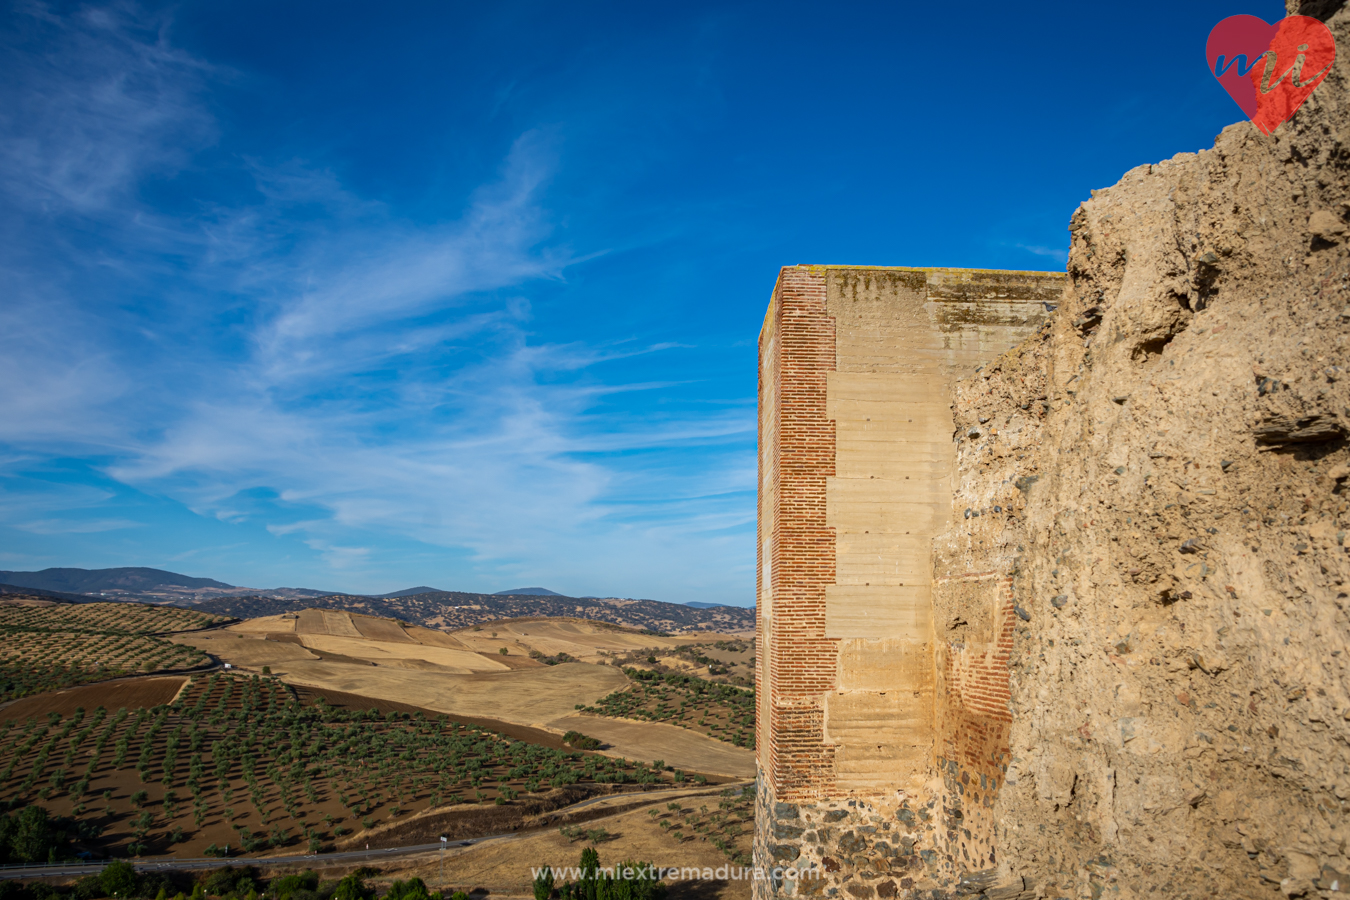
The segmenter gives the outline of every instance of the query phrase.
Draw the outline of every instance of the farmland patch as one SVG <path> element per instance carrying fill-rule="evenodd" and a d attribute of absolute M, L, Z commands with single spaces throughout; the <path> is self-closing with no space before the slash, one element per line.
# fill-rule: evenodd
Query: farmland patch
<path fill-rule="evenodd" d="M 73 715 L 77 709 L 92 708 L 101 705 L 110 708 L 127 708 L 150 707 L 166 704 L 173 700 L 187 681 L 185 676 L 152 677 L 131 678 L 97 684 L 85 685 L 24 698 L 13 702 L 0 709 L 0 721 L 22 722 L 30 717 L 43 718 L 54 711 L 63 717 Z"/>
<path fill-rule="evenodd" d="M 667 723 L 696 731 L 741 747 L 754 748 L 754 691 L 671 672 L 660 674 L 651 670 L 625 669 L 632 682 L 630 687 L 607 696 L 582 711 L 598 715 Z"/>
<path fill-rule="evenodd" d="M 0 725 L 0 802 L 44 805 L 55 814 L 73 816 L 103 829 L 103 848 L 138 853 L 219 854 L 228 843 L 233 851 L 257 852 L 276 847 L 318 848 L 358 831 L 394 824 L 416 812 L 468 803 L 495 807 L 571 785 L 654 785 L 672 777 L 640 763 L 533 745 L 471 725 L 418 712 L 343 709 L 321 702 L 304 705 L 290 688 L 273 679 L 216 674 L 195 679 L 175 702 L 141 709 L 88 706 Z"/>
<path fill-rule="evenodd" d="M 36 605 L 32 606 L 0 604 L 0 701 L 11 700 L 58 689 L 135 674 L 192 669 L 209 664 L 210 660 L 201 650 L 159 638 L 156 633 L 178 628 L 204 628 L 226 619 L 176 608 L 116 603 Z"/>

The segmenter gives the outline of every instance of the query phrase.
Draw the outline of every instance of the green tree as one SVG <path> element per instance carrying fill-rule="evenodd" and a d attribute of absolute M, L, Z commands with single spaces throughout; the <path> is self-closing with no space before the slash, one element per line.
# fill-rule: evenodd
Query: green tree
<path fill-rule="evenodd" d="M 300 890 L 313 891 L 317 889 L 319 883 L 318 874 L 311 870 L 306 870 L 298 874 L 283 876 L 272 881 L 268 888 L 268 894 L 276 900 L 284 900 L 293 893 Z"/>
<path fill-rule="evenodd" d="M 332 896 L 332 900 L 371 900 L 374 892 L 366 886 L 361 877 L 353 873 L 343 878 L 338 884 Z"/>
<path fill-rule="evenodd" d="M 580 876 L 576 886 L 576 893 L 579 900 L 604 900 L 599 893 L 599 883 L 601 876 L 598 852 L 591 846 L 582 851 L 579 864 Z"/>
<path fill-rule="evenodd" d="M 665 892 L 664 885 L 656 879 L 654 867 L 649 864 L 628 860 L 617 865 L 611 874 L 602 871 L 598 853 L 594 848 L 588 848 L 582 852 L 579 865 L 580 875 L 579 881 L 563 885 L 561 891 L 563 897 L 572 900 L 661 900 Z"/>
<path fill-rule="evenodd" d="M 135 894 L 140 884 L 140 879 L 131 863 L 121 860 L 117 860 L 108 864 L 103 870 L 99 877 L 99 884 L 107 897 L 128 898 Z"/>
<path fill-rule="evenodd" d="M 554 890 L 554 881 L 552 867 L 545 865 L 533 880 L 533 893 L 536 900 L 550 900 Z"/>
<path fill-rule="evenodd" d="M 425 884 L 420 878 L 414 877 L 405 881 L 394 881 L 385 896 L 384 900 L 430 900 L 430 896 Z"/>
<path fill-rule="evenodd" d="M 14 816 L 0 816 L 0 846 L 9 860 L 24 863 L 53 861 L 64 852 L 67 835 L 61 826 L 66 823 L 51 818 L 45 808 L 40 806 L 28 806 Z"/>

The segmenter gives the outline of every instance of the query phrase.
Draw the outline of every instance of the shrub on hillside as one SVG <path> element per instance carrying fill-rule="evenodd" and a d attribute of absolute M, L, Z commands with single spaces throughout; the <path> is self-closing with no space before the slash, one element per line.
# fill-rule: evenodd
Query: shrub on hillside
<path fill-rule="evenodd" d="M 563 738 L 564 743 L 577 749 L 588 750 L 595 750 L 600 749 L 601 743 L 598 739 L 592 738 L 574 730 L 566 732 Z"/>
<path fill-rule="evenodd" d="M 432 895 L 428 891 L 424 882 L 420 878 L 414 877 L 404 881 L 394 881 L 385 896 L 384 900 L 432 900 Z"/>

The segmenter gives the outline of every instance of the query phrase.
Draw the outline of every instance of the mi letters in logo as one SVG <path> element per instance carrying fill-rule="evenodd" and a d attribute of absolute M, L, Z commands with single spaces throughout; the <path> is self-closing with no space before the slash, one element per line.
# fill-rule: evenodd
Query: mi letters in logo
<path fill-rule="evenodd" d="M 1247 115 L 1263 133 L 1269 134 L 1290 118 L 1329 74 L 1335 58 L 1335 42 L 1331 31 L 1319 20 L 1305 16 L 1290 16 L 1271 25 L 1252 15 L 1236 15 L 1224 19 L 1212 29 L 1205 47 L 1210 70 Z"/>

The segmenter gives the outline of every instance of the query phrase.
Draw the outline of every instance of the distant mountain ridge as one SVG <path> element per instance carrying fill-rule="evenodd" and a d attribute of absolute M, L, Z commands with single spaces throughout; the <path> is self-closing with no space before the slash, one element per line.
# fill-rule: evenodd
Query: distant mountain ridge
<path fill-rule="evenodd" d="M 102 569 L 64 567 L 32 571 L 0 571 L 0 583 L 33 591 L 54 592 L 68 599 L 85 600 L 120 600 L 155 603 L 191 604 L 229 594 L 265 594 L 278 597 L 295 598 L 324 596 L 333 592 L 301 588 L 278 588 L 266 590 L 231 585 L 214 579 L 190 576 L 164 570 L 144 567 L 122 567 Z"/>
<path fill-rule="evenodd" d="M 629 598 L 569 597 L 539 586 L 488 594 L 444 591 L 422 585 L 375 597 L 297 588 L 258 589 L 230 585 L 224 582 L 145 567 L 122 567 L 106 569 L 55 568 L 32 572 L 0 571 L 0 599 L 6 594 L 26 593 L 70 602 L 125 601 L 175 604 L 245 618 L 290 612 L 309 607 L 356 610 L 436 627 L 461 627 L 495 619 L 539 616 L 584 618 L 664 632 L 696 630 L 748 631 L 754 628 L 754 610 L 695 601 L 688 604 Z"/>
<path fill-rule="evenodd" d="M 440 589 L 427 586 L 416 587 L 388 593 L 376 596 L 381 599 L 390 599 L 416 595 L 424 593 L 440 593 Z"/>
<path fill-rule="evenodd" d="M 749 632 L 755 629 L 755 609 L 720 605 L 706 609 L 680 604 L 649 600 L 576 598 L 541 595 L 505 595 L 456 592 L 434 592 L 395 597 L 374 597 L 338 594 L 316 598 L 278 598 L 255 596 L 224 597 L 199 603 L 196 609 L 241 618 L 255 618 L 313 608 L 337 609 L 402 620 L 432 628 L 459 628 L 499 619 L 533 617 L 570 617 L 602 621 L 665 633 L 700 631 Z"/>
<path fill-rule="evenodd" d="M 111 590 L 142 591 L 164 587 L 232 589 L 234 586 L 213 579 L 192 577 L 157 569 L 141 567 L 120 567 L 116 568 L 89 570 L 78 568 L 52 568 L 36 571 L 0 571 L 0 582 L 22 587 L 79 594 L 85 594 Z"/>

